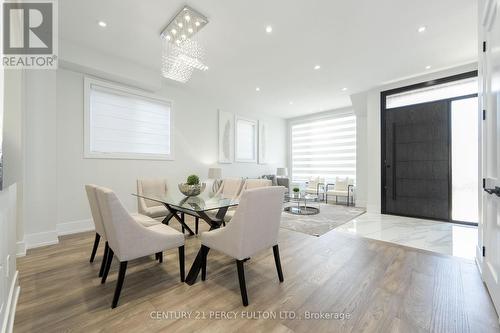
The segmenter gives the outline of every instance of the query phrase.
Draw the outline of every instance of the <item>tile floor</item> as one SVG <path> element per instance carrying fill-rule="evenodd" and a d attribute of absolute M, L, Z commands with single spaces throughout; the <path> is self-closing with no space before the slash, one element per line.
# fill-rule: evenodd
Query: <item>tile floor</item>
<path fill-rule="evenodd" d="M 473 260 L 476 252 L 477 236 L 477 227 L 466 226 L 443 222 L 422 219 L 410 218 L 388 215 L 366 213 L 335 229 L 335 230 L 359 235 L 363 237 L 391 242 L 407 246 L 455 256 Z"/>

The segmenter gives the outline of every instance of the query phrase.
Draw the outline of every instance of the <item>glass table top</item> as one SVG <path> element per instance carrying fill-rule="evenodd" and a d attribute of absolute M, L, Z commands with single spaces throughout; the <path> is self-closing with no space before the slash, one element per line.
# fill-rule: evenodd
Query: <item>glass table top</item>
<path fill-rule="evenodd" d="M 179 192 L 173 192 L 164 196 L 144 195 L 132 194 L 132 195 L 171 206 L 177 208 L 198 212 L 220 209 L 221 208 L 237 206 L 239 203 L 239 200 L 226 198 L 220 196 L 214 197 L 209 197 L 208 193 L 201 193 L 200 195 L 192 197 L 187 197 Z"/>
<path fill-rule="evenodd" d="M 285 194 L 285 199 L 288 201 L 317 201 L 318 199 L 318 195 L 303 193 L 292 193 L 288 194 Z"/>

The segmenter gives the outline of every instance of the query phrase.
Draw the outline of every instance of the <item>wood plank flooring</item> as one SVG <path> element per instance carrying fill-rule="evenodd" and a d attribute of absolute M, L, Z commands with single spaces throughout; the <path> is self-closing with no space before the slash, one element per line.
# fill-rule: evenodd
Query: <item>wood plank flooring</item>
<path fill-rule="evenodd" d="M 235 264 L 233 260 L 215 251 L 208 253 L 207 280 L 191 286 L 179 282 L 177 249 L 165 252 L 163 264 L 158 264 L 153 256 L 129 262 L 129 266 L 118 308 L 112 310 L 110 306 L 117 276 L 118 262 L 114 261 L 106 284 L 101 285 L 98 276 L 103 248 L 101 243 L 94 264 L 88 262 L 93 242 L 93 232 L 61 237 L 59 244 L 28 251 L 27 256 L 18 259 L 21 290 L 14 327 L 16 332 L 291 332 L 499 332 L 498 319 L 476 267 L 471 261 L 414 249 L 333 231 L 318 238 L 284 229 L 280 229 L 280 249 L 285 282 L 279 284 L 271 248 L 246 262 L 246 277 L 250 306 L 242 307 Z M 200 246 L 197 237 L 186 237 L 186 274 Z M 307 319 L 308 312 L 317 316 L 327 313 L 345 314 L 343 319 Z M 256 320 L 242 317 L 266 318 L 273 315 L 277 318 Z M 200 222 L 200 230 L 208 230 L 206 224 Z M 214 318 L 230 315 L 230 319 Z M 182 315 L 192 317 L 182 319 Z"/>

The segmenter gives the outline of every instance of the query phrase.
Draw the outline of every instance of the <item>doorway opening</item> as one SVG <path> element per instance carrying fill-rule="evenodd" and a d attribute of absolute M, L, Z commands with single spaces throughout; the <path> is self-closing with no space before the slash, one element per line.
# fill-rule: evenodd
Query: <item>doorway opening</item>
<path fill-rule="evenodd" d="M 381 96 L 382 208 L 382 213 L 475 225 L 479 222 L 479 120 L 477 71 L 463 74 L 382 92 Z"/>

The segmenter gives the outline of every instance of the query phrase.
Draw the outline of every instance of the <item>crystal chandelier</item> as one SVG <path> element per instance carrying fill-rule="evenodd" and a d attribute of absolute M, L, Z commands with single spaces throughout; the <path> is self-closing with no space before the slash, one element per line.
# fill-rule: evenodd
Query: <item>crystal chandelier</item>
<path fill-rule="evenodd" d="M 209 68 L 204 64 L 204 50 L 197 39 L 197 34 L 208 22 L 207 18 L 198 12 L 187 6 L 185 6 L 170 22 L 161 34 L 162 44 L 162 75 L 166 78 L 184 83 L 188 81 L 195 69 L 205 71 Z"/>

